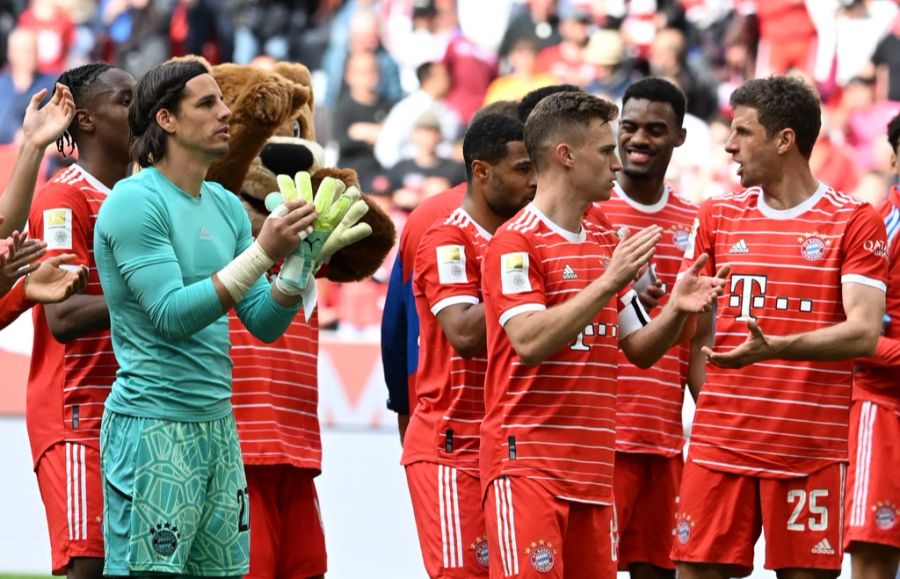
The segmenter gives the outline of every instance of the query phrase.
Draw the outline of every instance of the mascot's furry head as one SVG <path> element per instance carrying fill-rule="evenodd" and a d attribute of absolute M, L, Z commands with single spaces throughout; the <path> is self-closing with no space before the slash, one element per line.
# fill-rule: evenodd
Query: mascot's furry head
<path fill-rule="evenodd" d="M 301 170 L 311 172 L 314 192 L 324 177 L 334 177 L 349 185 L 359 186 L 357 175 L 352 169 L 323 168 L 323 149 L 315 140 L 315 129 L 313 120 L 314 102 L 309 71 L 303 64 L 279 62 L 270 69 L 248 65 L 224 64 L 211 67 L 204 61 L 223 93 L 226 104 L 231 110 L 229 151 L 209 168 L 206 179 L 218 182 L 241 198 L 256 234 L 267 215 L 264 201 L 267 194 L 278 190 L 276 174 L 292 175 Z M 393 245 L 396 234 L 392 221 L 376 204 L 366 198 L 369 210 L 362 220 L 373 228 L 372 236 L 337 252 L 323 272 L 328 279 L 337 282 L 357 281 L 372 275 L 378 268 Z"/>

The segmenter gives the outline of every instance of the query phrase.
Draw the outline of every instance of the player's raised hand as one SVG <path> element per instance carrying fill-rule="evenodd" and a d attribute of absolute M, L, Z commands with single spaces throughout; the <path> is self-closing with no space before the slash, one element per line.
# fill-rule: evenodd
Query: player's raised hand
<path fill-rule="evenodd" d="M 31 98 L 24 117 L 22 128 L 25 141 L 31 143 L 37 148 L 42 149 L 55 142 L 68 127 L 74 117 L 76 108 L 70 89 L 64 85 L 57 83 L 53 96 L 47 104 L 42 107 L 38 106 L 47 93 L 47 89 L 42 89 Z"/>
<path fill-rule="evenodd" d="M 42 241 L 27 238 L 27 235 L 19 232 L 15 232 L 5 240 L 6 250 L 0 253 L 0 295 L 5 295 L 15 284 L 21 278 L 33 272 L 38 268 L 38 264 L 31 263 L 43 256 L 46 251 L 46 244 Z"/>
<path fill-rule="evenodd" d="M 71 254 L 64 254 L 47 259 L 39 263 L 37 269 L 25 279 L 25 293 L 28 300 L 34 303 L 48 304 L 63 301 L 75 293 L 81 292 L 86 287 L 88 276 L 88 268 L 84 266 L 67 266 L 63 265 L 75 259 L 77 255 Z"/>
<path fill-rule="evenodd" d="M 639 232 L 624 239 L 617 245 L 603 277 L 608 279 L 617 291 L 633 281 L 639 270 L 650 261 L 655 252 L 655 247 L 662 235 L 662 228 L 654 225 L 644 229 Z"/>
<path fill-rule="evenodd" d="M 681 274 L 672 291 L 671 302 L 679 311 L 689 313 L 698 313 L 711 311 L 717 299 L 723 293 L 727 277 L 730 273 L 730 267 L 721 268 L 714 278 L 701 273 L 708 263 L 709 257 L 705 252 L 692 264 L 690 268 Z"/>
<path fill-rule="evenodd" d="M 717 352 L 708 347 L 703 347 L 702 352 L 706 355 L 709 362 L 719 367 L 732 369 L 741 368 L 761 360 L 777 357 L 776 347 L 772 339 L 765 335 L 755 320 L 747 320 L 748 337 L 742 344 L 727 352 Z"/>
<path fill-rule="evenodd" d="M 276 261 L 289 255 L 297 249 L 300 242 L 312 232 L 312 227 L 317 217 L 314 205 L 303 199 L 295 199 L 283 203 L 277 210 L 272 212 L 263 224 L 257 240 L 269 256 Z"/>

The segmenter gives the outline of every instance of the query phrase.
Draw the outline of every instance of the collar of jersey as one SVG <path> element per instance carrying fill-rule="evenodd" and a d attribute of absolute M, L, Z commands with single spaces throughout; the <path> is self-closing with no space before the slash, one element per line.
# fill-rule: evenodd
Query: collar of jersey
<path fill-rule="evenodd" d="M 76 163 L 75 166 L 80 173 L 83 178 L 96 190 L 101 192 L 107 195 L 111 193 L 111 190 L 105 185 L 92 175 L 85 169 L 81 166 Z"/>
<path fill-rule="evenodd" d="M 531 202 L 527 207 L 528 210 L 534 214 L 551 230 L 568 241 L 574 243 L 580 243 L 586 241 L 586 233 L 583 225 L 578 233 L 571 232 L 561 227 L 552 221 Z"/>
<path fill-rule="evenodd" d="M 631 198 L 625 193 L 620 184 L 616 181 L 613 188 L 614 193 L 629 205 L 639 212 L 647 214 L 654 214 L 659 212 L 664 209 L 668 202 L 670 194 L 670 189 L 668 185 L 664 185 L 664 190 L 662 195 L 658 201 L 651 205 L 642 204 Z"/>
<path fill-rule="evenodd" d="M 782 220 L 793 219 L 798 217 L 816 205 L 828 189 L 826 185 L 818 181 L 819 186 L 815 193 L 803 202 L 794 207 L 783 210 L 774 209 L 765 202 L 763 189 L 759 187 L 758 204 L 758 209 L 764 216 L 771 219 Z"/>

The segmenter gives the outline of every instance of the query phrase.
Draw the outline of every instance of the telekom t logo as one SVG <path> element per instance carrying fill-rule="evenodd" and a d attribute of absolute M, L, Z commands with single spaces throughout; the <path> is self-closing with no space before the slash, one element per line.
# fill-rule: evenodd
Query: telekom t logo
<path fill-rule="evenodd" d="M 736 274 L 731 276 L 731 295 L 729 301 L 729 307 L 740 308 L 740 315 L 737 319 L 746 319 L 755 320 L 755 316 L 751 315 L 751 307 L 759 309 L 765 307 L 765 294 L 767 282 L 766 276 L 758 275 L 746 275 Z M 754 288 L 758 288 L 758 292 L 754 293 Z"/>

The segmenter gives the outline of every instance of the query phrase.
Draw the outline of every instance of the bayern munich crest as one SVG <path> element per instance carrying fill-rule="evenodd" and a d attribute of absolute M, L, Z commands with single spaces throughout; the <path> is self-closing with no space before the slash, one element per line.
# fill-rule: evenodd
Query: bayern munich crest
<path fill-rule="evenodd" d="M 549 571 L 554 567 L 556 550 L 550 542 L 542 539 L 531 543 L 530 547 L 526 549 L 526 554 L 528 554 L 531 565 L 537 571 L 541 573 L 545 573 Z"/>
<path fill-rule="evenodd" d="M 481 536 L 477 536 L 470 546 L 474 553 L 476 560 L 482 567 L 487 568 L 489 567 L 489 554 L 487 537 Z"/>
<path fill-rule="evenodd" d="M 808 261 L 818 261 L 824 257 L 829 244 L 829 242 L 822 238 L 819 234 L 815 233 L 807 234 L 799 238 L 801 255 Z"/>
<path fill-rule="evenodd" d="M 672 532 L 677 538 L 680 544 L 686 544 L 690 539 L 692 532 L 692 528 L 697 524 L 692 519 L 691 515 L 680 513 L 676 513 L 675 517 L 676 519 L 676 525 Z"/>
<path fill-rule="evenodd" d="M 897 521 L 898 510 L 895 504 L 886 502 L 879 502 L 872 506 L 874 523 L 879 529 L 888 530 L 893 529 Z"/>
<path fill-rule="evenodd" d="M 673 227 L 671 231 L 672 239 L 673 244 L 681 251 L 686 251 L 690 235 L 690 231 L 689 230 L 677 227 Z"/>

